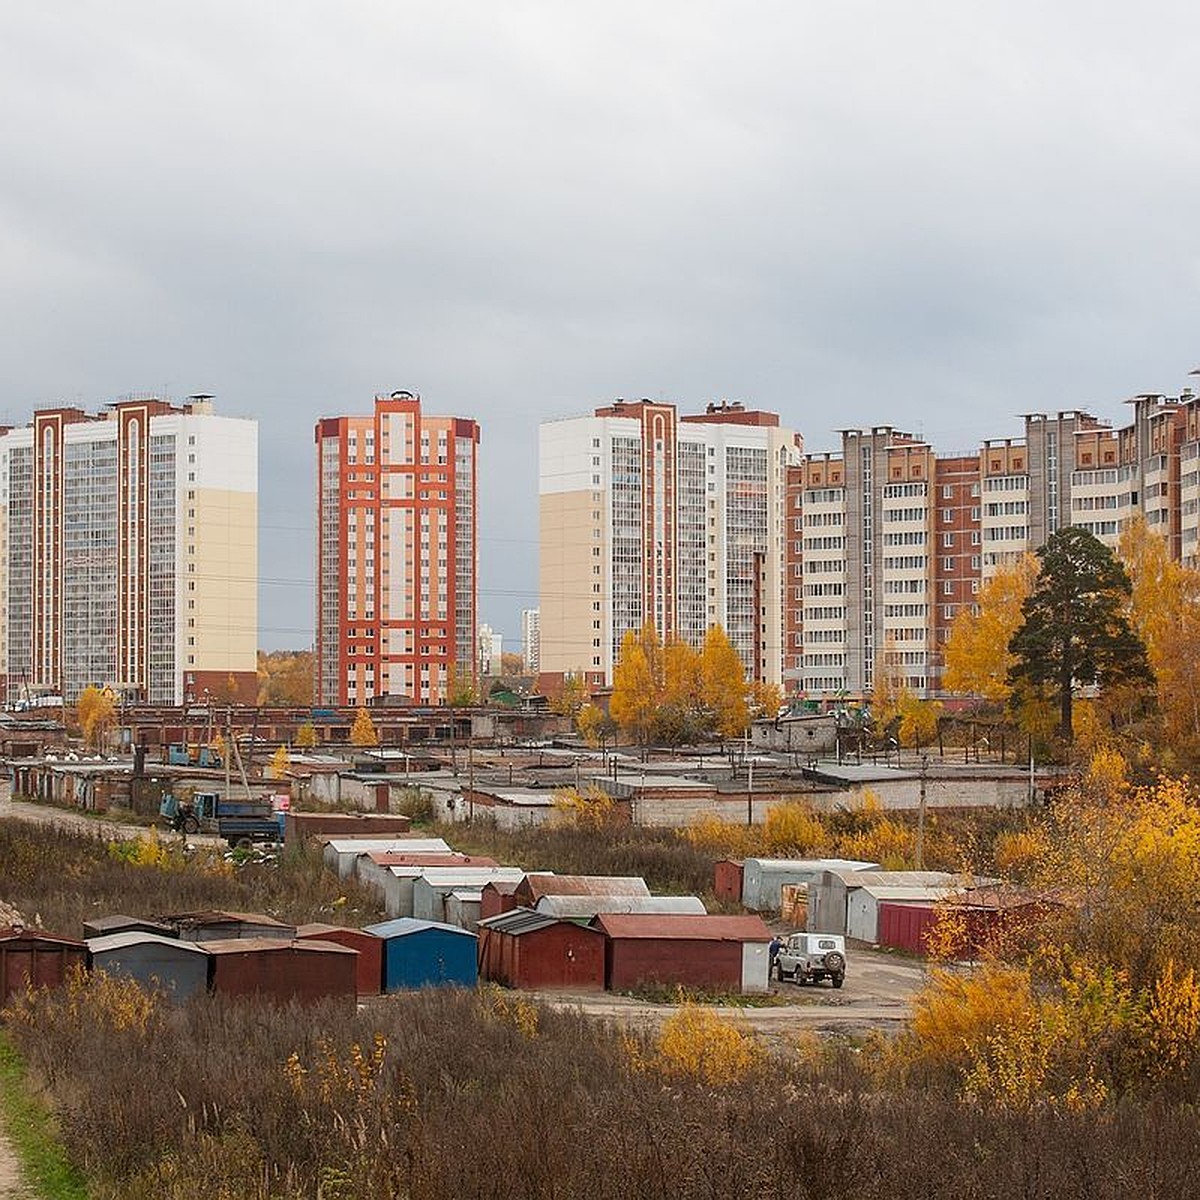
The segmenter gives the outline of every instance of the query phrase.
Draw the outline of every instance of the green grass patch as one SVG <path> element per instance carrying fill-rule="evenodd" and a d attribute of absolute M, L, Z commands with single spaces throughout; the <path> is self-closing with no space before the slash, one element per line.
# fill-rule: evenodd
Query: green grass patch
<path fill-rule="evenodd" d="M 4 1037 L 0 1034 L 0 1110 L 3 1114 L 3 1125 L 20 1163 L 26 1182 L 31 1185 L 38 1200 L 87 1200 L 87 1191 L 83 1178 L 69 1162 L 58 1140 L 53 1114 L 33 1096 L 28 1087 L 21 1059 Z"/>

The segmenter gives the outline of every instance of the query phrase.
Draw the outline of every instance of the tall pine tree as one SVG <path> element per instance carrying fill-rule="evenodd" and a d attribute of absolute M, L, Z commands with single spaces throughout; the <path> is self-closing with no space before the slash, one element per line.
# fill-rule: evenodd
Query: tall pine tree
<path fill-rule="evenodd" d="M 1022 606 L 1023 622 L 1010 639 L 1009 650 L 1016 659 L 1009 671 L 1009 681 L 1019 692 L 1021 683 L 1049 693 L 1057 703 L 1061 737 L 1071 741 L 1074 687 L 1087 684 L 1154 683 L 1144 646 L 1125 614 L 1131 591 L 1130 579 L 1120 561 L 1093 534 L 1073 525 L 1056 531 L 1038 552 L 1042 565 L 1033 590 Z"/>

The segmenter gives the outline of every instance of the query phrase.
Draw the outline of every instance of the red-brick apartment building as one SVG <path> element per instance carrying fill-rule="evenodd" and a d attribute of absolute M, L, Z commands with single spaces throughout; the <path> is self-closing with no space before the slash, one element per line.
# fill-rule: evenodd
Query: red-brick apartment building
<path fill-rule="evenodd" d="M 390 695 L 426 704 L 444 702 L 454 679 L 474 678 L 478 583 L 477 512 L 477 454 L 480 430 L 474 419 L 425 415 L 419 396 L 403 390 L 376 397 L 373 413 L 318 420 L 315 431 L 318 477 L 317 624 L 317 694 L 321 705 L 355 705 Z"/>

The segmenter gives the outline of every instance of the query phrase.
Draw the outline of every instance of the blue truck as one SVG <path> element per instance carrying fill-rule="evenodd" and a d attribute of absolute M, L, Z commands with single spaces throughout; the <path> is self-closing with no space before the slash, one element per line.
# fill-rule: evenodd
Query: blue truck
<path fill-rule="evenodd" d="M 165 793 L 160 804 L 160 817 L 176 832 L 195 833 L 203 829 L 214 832 L 232 847 L 248 847 L 255 843 L 278 843 L 283 839 L 283 814 L 275 812 L 269 802 L 258 800 L 233 801 L 224 799 L 216 792 L 196 792 L 190 801 L 179 801 L 170 793 Z"/>

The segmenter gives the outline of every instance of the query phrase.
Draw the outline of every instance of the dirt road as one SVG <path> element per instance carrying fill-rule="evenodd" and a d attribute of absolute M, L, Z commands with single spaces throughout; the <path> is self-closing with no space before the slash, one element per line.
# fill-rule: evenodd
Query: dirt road
<path fill-rule="evenodd" d="M 112 840 L 134 840 L 150 833 L 149 827 L 110 821 L 78 811 L 47 805 L 12 800 L 9 781 L 0 779 L 0 818 L 12 818 L 33 823 L 50 825 L 61 828 L 96 834 Z M 225 847 L 226 841 L 214 835 L 197 834 L 186 837 L 189 844 Z M 161 837 L 171 839 L 183 836 L 165 831 L 161 826 L 157 828 Z"/>
<path fill-rule="evenodd" d="M 3 1124 L 0 1124 L 0 1200 L 21 1200 L 27 1193 L 22 1186 L 17 1160 L 4 1134 Z"/>
<path fill-rule="evenodd" d="M 826 985 L 771 984 L 773 994 L 788 1002 L 761 1007 L 719 1006 L 713 1009 L 772 1041 L 782 1041 L 799 1032 L 859 1034 L 872 1030 L 895 1032 L 911 1017 L 911 998 L 926 978 L 922 967 L 886 954 L 865 950 L 849 950 L 845 987 L 837 991 Z M 655 1029 L 677 1009 L 671 1005 L 652 1004 L 619 995 L 537 993 L 536 998 L 550 1007 L 574 1009 L 635 1028 Z"/>

